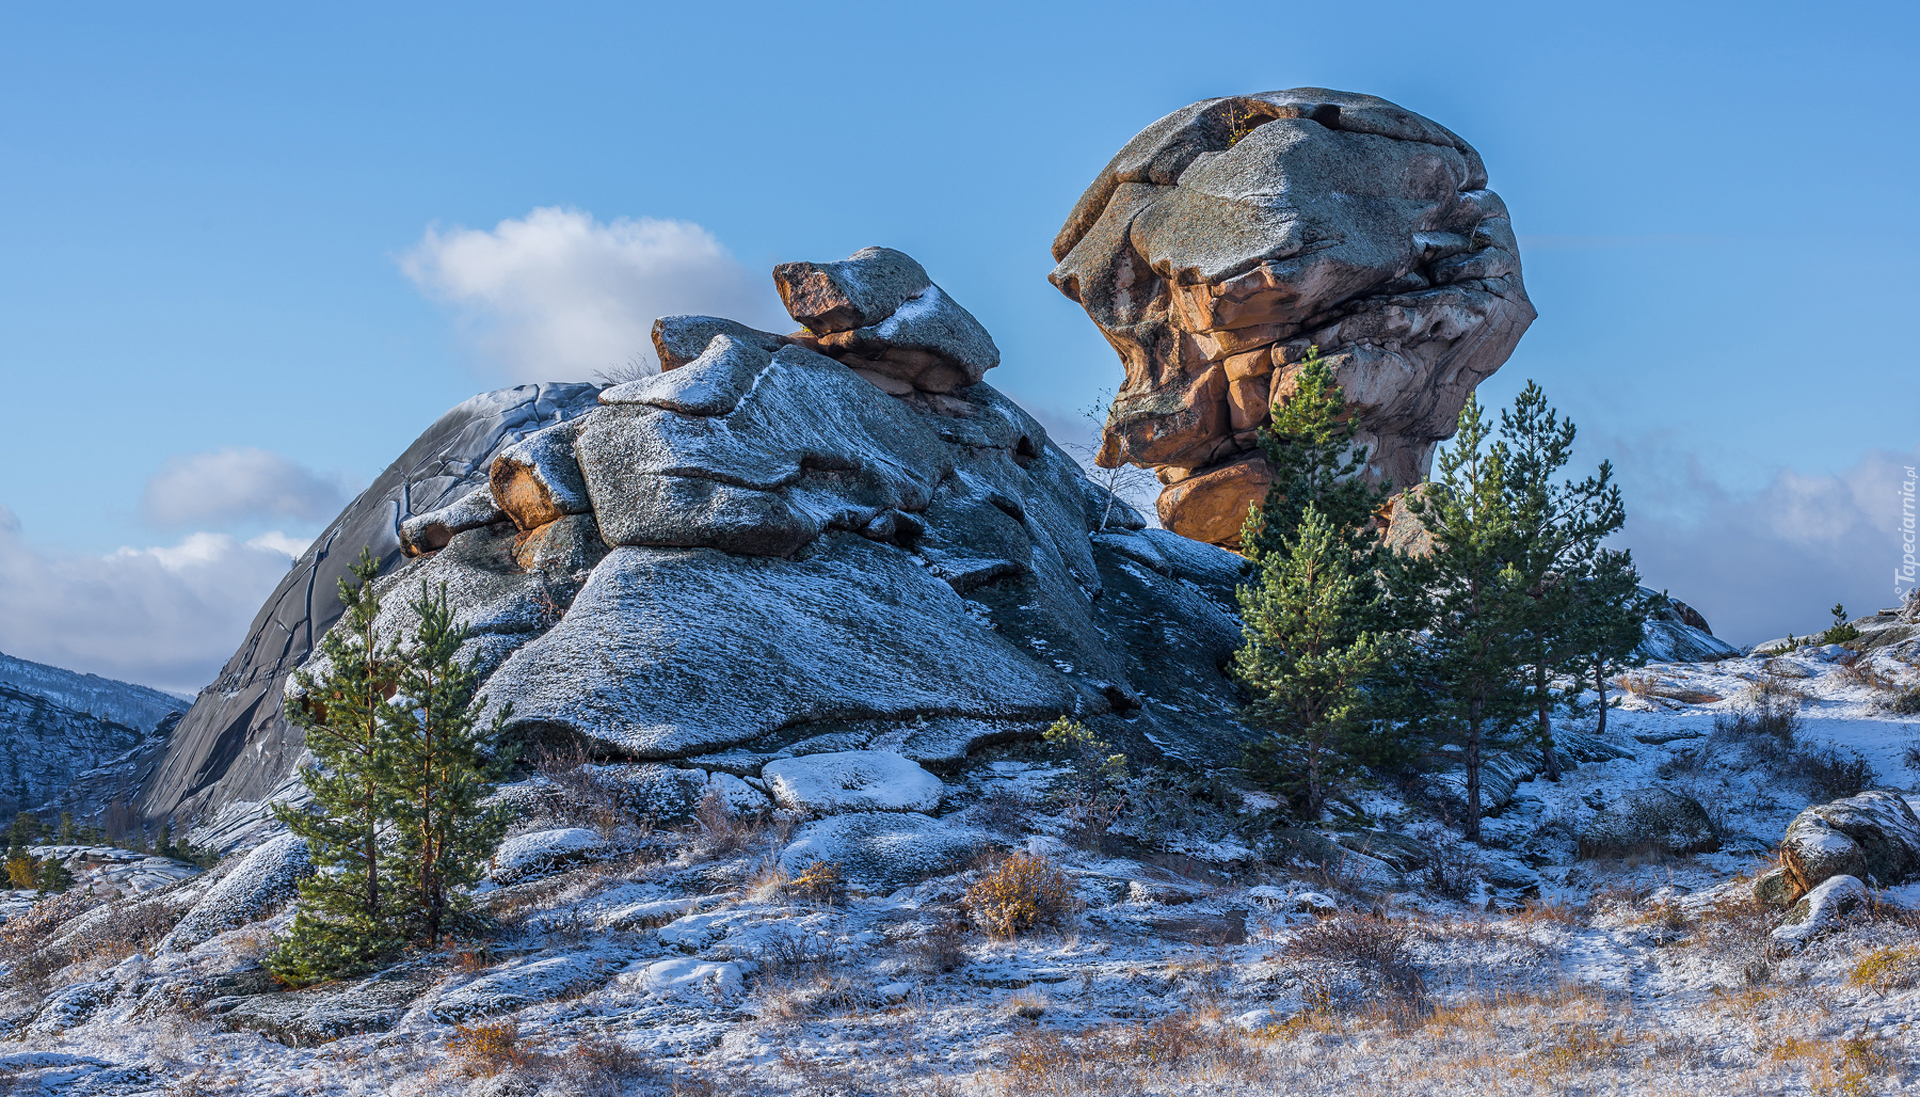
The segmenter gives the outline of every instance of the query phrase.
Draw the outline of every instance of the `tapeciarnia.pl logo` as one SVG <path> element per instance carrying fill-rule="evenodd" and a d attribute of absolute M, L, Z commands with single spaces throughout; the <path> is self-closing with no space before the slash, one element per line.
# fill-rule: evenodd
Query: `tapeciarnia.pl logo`
<path fill-rule="evenodd" d="M 1902 546 L 1901 565 L 1895 569 L 1894 591 L 1897 598 L 1903 595 L 1902 584 L 1916 584 L 1916 524 L 1915 501 L 1916 481 L 1920 479 L 1913 466 L 1904 467 L 1905 478 L 1901 485 L 1902 517 L 1900 527 Z"/>

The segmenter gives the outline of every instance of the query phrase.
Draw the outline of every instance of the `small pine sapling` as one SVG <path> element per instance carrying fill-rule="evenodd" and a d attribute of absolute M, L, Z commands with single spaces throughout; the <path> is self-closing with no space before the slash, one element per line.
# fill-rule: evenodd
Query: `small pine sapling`
<path fill-rule="evenodd" d="M 379 565 L 365 548 L 348 578 L 340 581 L 340 597 L 345 609 L 341 625 L 325 633 L 319 648 L 321 672 L 296 671 L 295 681 L 304 696 L 286 707 L 286 718 L 304 733 L 307 749 L 319 763 L 302 771 L 313 801 L 302 809 L 273 804 L 274 815 L 307 843 L 310 857 L 319 871 L 301 882 L 292 931 L 263 963 L 275 976 L 292 985 L 304 985 L 365 970 L 396 952 L 403 941 L 393 925 L 395 899 L 386 876 L 390 864 L 380 836 L 390 758 L 387 728 L 398 669 L 396 652 L 375 632 L 381 604 L 371 585 Z"/>
<path fill-rule="evenodd" d="M 470 908 L 463 889 L 479 879 L 505 831 L 507 819 L 503 811 L 481 805 L 512 760 L 502 746 L 502 731 L 512 706 L 504 706 L 486 725 L 478 720 L 485 698 L 476 695 L 481 676 L 458 655 L 470 632 L 456 623 L 443 586 L 432 592 L 423 582 L 419 598 L 410 604 L 420 623 L 415 640 L 402 649 L 396 696 L 388 715 L 395 732 L 390 747 L 384 812 L 393 821 L 410 939 L 435 948 L 446 933 L 470 929 Z"/>

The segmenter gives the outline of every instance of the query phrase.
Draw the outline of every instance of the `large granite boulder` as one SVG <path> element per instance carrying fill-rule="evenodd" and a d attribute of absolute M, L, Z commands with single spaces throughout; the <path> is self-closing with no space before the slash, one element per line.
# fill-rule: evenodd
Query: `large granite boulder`
<path fill-rule="evenodd" d="M 388 570 L 403 560 L 402 526 L 412 517 L 440 510 L 486 486 L 495 454 L 534 431 L 581 414 L 595 406 L 598 388 L 582 384 L 535 384 L 480 394 L 449 411 L 430 427 L 317 537 L 261 608 L 240 647 L 175 730 L 164 755 L 144 776 L 137 805 L 147 817 L 209 818 L 233 801 L 261 801 L 289 779 L 303 750 L 301 736 L 281 715 L 281 700 L 287 679 L 309 656 L 318 638 L 341 616 L 337 585 L 366 546 Z"/>
<path fill-rule="evenodd" d="M 1200 101 L 1158 120 L 1132 139 L 1088 187 L 1055 240 L 1053 284 L 1084 307 L 1122 358 L 1126 374 L 1107 421 L 1099 464 L 1152 466 L 1166 485 L 1158 506 L 1167 529 L 1214 544 L 1235 545 L 1249 505 L 1263 498 L 1270 476 L 1254 439 L 1272 401 L 1287 394 L 1308 348 L 1317 344 L 1357 412 L 1357 441 L 1371 448 L 1368 474 L 1406 487 L 1424 481 L 1436 441 L 1452 436 L 1466 394 L 1504 363 L 1535 315 L 1522 284 L 1517 246 L 1505 206 L 1491 190 L 1478 152 L 1449 130 L 1381 98 L 1323 89 L 1305 88 Z"/>
<path fill-rule="evenodd" d="M 605 766 L 664 763 L 688 771 L 694 788 L 726 775 L 813 812 L 932 809 L 939 801 L 939 778 L 982 744 L 1035 735 L 1064 713 L 1095 722 L 1110 740 L 1136 754 L 1227 764 L 1252 733 L 1235 720 L 1242 699 L 1222 669 L 1241 639 L 1232 599 L 1242 562 L 1230 553 L 1154 529 L 1091 482 L 1030 414 L 976 377 L 998 359 L 990 344 L 898 321 L 914 308 L 934 309 L 965 330 L 916 262 L 872 248 L 842 263 L 786 266 L 782 286 L 810 330 L 785 337 L 712 317 L 665 317 L 654 329 L 663 372 L 600 390 L 590 409 L 577 390 L 518 420 L 461 413 L 492 425 L 430 499 L 415 485 L 403 507 L 377 484 L 337 522 L 326 543 L 374 541 L 382 560 L 380 633 L 398 639 L 413 630 L 420 584 L 447 591 L 491 712 L 510 708 L 509 733 L 527 740 L 581 744 Z M 210 690 L 194 738 L 148 794 L 155 805 L 228 806 L 220 833 L 240 833 L 232 800 L 291 794 L 282 782 L 300 751 L 272 702 L 300 693 L 293 682 L 254 699 L 215 736 L 214 716 L 228 711 Z M 269 665 L 248 649 L 236 658 L 246 689 L 282 681 L 312 644 L 308 637 Z M 395 469 L 449 449 L 444 420 Z M 315 616 L 333 579 L 315 572 L 303 602 Z M 828 754 L 863 762 L 843 772 L 792 759 Z M 917 371 L 930 347 L 947 356 L 937 371 Z"/>
<path fill-rule="evenodd" d="M 1789 825 L 1781 842 L 1780 859 L 1788 887 L 1787 894 L 1798 898 L 1838 875 L 1860 877 L 1881 888 L 1903 883 L 1920 876 L 1920 819 L 1900 792 L 1876 789 L 1805 809 Z"/>

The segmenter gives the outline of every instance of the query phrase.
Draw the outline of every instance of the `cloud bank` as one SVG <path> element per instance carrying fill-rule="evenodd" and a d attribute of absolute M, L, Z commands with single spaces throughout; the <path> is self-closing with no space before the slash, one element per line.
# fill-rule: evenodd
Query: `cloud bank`
<path fill-rule="evenodd" d="M 1644 580 L 1701 609 L 1718 635 L 1740 645 L 1775 639 L 1790 631 L 1803 635 L 1829 624 L 1829 607 L 1842 602 L 1852 617 L 1899 604 L 1894 591 L 1894 569 L 1901 563 L 1901 488 L 1907 466 L 1920 466 L 1920 446 L 1909 452 L 1873 450 L 1842 472 L 1820 476 L 1782 468 L 1762 490 L 1750 493 L 1732 493 L 1705 474 L 1696 460 L 1684 455 L 1662 463 L 1665 477 L 1644 481 L 1625 473 L 1629 521 L 1621 542 L 1632 549 Z"/>
<path fill-rule="evenodd" d="M 306 543 L 274 531 L 245 542 L 220 533 L 194 532 L 167 546 L 121 549 L 103 556 L 66 556 L 45 551 L 26 540 L 15 515 L 0 505 L 0 649 L 17 657 L 189 694 L 210 682 L 241 640 L 256 613 Z"/>
<path fill-rule="evenodd" d="M 620 218 L 603 224 L 581 210 L 544 206 L 519 219 L 505 219 L 489 231 L 459 228 L 444 232 L 432 228 L 400 261 L 402 270 L 426 293 L 461 310 L 486 354 L 514 381 L 585 380 L 638 365 L 657 369 L 650 341 L 651 323 L 660 316 L 684 313 L 714 314 L 780 330 L 789 325 L 765 273 L 748 271 L 704 228 L 688 221 Z"/>
<path fill-rule="evenodd" d="M 147 482 L 141 505 L 142 517 L 162 527 L 221 525 L 238 520 L 259 519 L 320 523 L 332 518 L 346 502 L 347 493 L 340 483 L 305 468 L 278 454 L 255 448 L 228 448 L 217 451 L 175 456 Z"/>

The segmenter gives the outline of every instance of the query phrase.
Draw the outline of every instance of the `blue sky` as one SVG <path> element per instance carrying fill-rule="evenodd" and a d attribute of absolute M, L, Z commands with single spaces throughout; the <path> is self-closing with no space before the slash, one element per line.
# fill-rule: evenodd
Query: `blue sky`
<path fill-rule="evenodd" d="M 1818 624 L 1828 604 L 1890 604 L 1898 467 L 1918 462 L 1910 257 L 1916 252 L 1916 8 L 1909 4 L 1371 4 L 1348 9 L 1150 4 L 788 5 L 332 5 L 308 12 L 238 5 L 65 7 L 0 3 L 0 366 L 10 411 L 0 441 L 0 650 L 181 689 L 203 683 L 236 642 L 289 546 L 310 535 L 442 410 L 480 389 L 552 370 L 581 378 L 595 354 L 616 366 L 628 319 L 581 321 L 597 339 L 558 348 L 609 255 L 679 262 L 656 284 L 630 270 L 601 291 L 772 321 L 771 264 L 885 244 L 911 252 L 994 333 L 1005 363 L 988 379 L 1058 424 L 1118 378 L 1118 364 L 1084 315 L 1047 285 L 1050 241 L 1077 194 L 1128 136 L 1198 97 L 1304 85 L 1376 93 L 1438 120 L 1477 145 L 1512 212 L 1539 320 L 1482 398 L 1503 403 L 1531 376 L 1582 426 L 1584 463 L 1612 457 L 1628 490 L 1629 532 L 1649 581 L 1697 604 L 1725 635 L 1745 643 Z M 571 234 L 576 248 L 544 267 L 528 253 Z"/>

